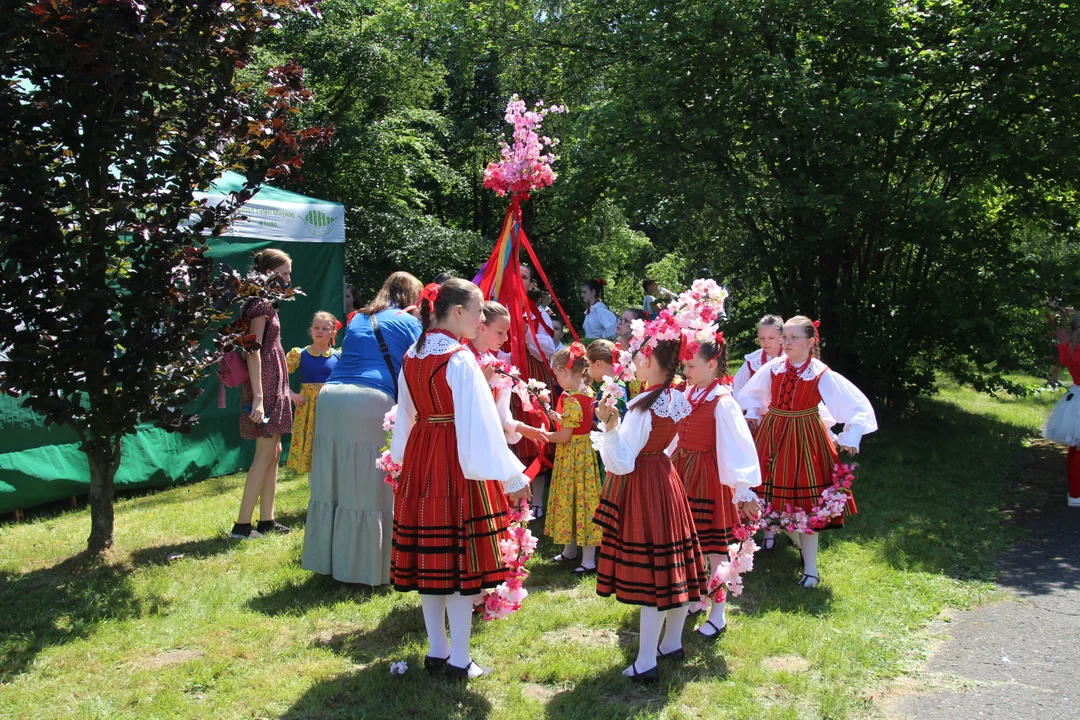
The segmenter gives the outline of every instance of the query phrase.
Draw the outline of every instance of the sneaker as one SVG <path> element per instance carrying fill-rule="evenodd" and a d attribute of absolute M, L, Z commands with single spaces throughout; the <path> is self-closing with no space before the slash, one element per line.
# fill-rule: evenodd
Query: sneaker
<path fill-rule="evenodd" d="M 246 524 L 240 524 L 238 523 L 234 525 L 229 537 L 233 539 L 238 539 L 249 540 L 258 539 L 262 537 L 261 533 L 254 529 L 250 523 Z"/>
<path fill-rule="evenodd" d="M 1073 497 L 1069 496 L 1067 502 L 1067 507 L 1080 507 L 1080 497 Z"/>
<path fill-rule="evenodd" d="M 275 520 L 270 520 L 268 521 L 259 521 L 257 528 L 257 532 L 264 534 L 287 534 L 291 532 L 292 529 L 279 523 Z"/>

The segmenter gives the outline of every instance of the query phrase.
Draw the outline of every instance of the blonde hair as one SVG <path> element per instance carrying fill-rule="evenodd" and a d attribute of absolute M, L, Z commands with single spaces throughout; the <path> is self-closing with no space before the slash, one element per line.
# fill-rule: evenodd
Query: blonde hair
<path fill-rule="evenodd" d="M 785 324 L 789 324 L 803 329 L 808 337 L 815 340 L 811 352 L 811 356 L 815 358 L 820 358 L 820 341 L 818 332 L 812 320 L 805 316 L 798 315 L 788 319 Z"/>
<path fill-rule="evenodd" d="M 336 328 L 338 321 L 336 317 L 329 311 L 320 310 L 313 315 L 312 322 L 312 326 L 316 320 L 328 320 Z"/>
<path fill-rule="evenodd" d="M 273 248 L 266 248 L 259 251 L 254 254 L 252 268 L 256 271 L 263 274 L 271 272 L 281 267 L 286 264 L 291 264 L 292 260 L 288 254 L 281 250 Z"/>
<path fill-rule="evenodd" d="M 510 319 L 510 314 L 507 308 L 501 304 L 495 301 L 486 301 L 483 306 L 484 321 L 485 325 L 493 320 L 499 318 Z"/>
<path fill-rule="evenodd" d="M 599 361 L 609 363 L 614 363 L 614 353 L 615 345 L 612 341 L 605 339 L 596 339 L 590 343 L 585 354 L 590 363 Z"/>
<path fill-rule="evenodd" d="M 551 363 L 552 369 L 561 368 L 573 374 L 579 375 L 582 384 L 587 384 L 587 379 L 589 363 L 586 353 L 584 345 L 579 342 L 575 342 L 571 346 L 559 348 L 552 357 Z M 571 350 L 577 348 L 580 352 L 579 356 L 573 357 Z"/>

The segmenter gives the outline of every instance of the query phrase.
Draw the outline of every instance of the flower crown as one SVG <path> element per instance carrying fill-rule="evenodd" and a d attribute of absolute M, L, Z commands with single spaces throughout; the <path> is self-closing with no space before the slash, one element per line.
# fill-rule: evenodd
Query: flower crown
<path fill-rule="evenodd" d="M 716 322 L 723 314 L 728 291 L 711 279 L 699 279 L 692 284 L 691 288 L 681 293 L 675 301 L 652 321 L 635 320 L 631 322 L 631 336 L 629 342 L 629 353 L 623 353 L 628 358 L 619 357 L 624 379 L 628 366 L 633 373 L 633 357 L 640 353 L 645 358 L 650 357 L 660 341 L 678 341 L 680 345 L 680 360 L 684 362 L 691 360 L 699 352 L 701 342 L 712 341 L 722 343 L 723 337 Z"/>

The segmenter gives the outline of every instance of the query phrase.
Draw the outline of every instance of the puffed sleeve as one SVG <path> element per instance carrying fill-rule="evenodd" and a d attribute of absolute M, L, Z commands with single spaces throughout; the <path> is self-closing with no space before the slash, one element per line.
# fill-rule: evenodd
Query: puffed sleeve
<path fill-rule="evenodd" d="M 606 470 L 616 475 L 627 475 L 635 469 L 637 457 L 647 442 L 651 432 L 652 411 L 635 411 L 631 408 L 613 430 L 604 432 L 600 452 Z"/>
<path fill-rule="evenodd" d="M 772 374 L 771 363 L 766 363 L 753 376 L 740 391 L 736 393 L 736 401 L 745 413 L 747 419 L 760 419 L 766 412 L 771 402 L 772 380 Z"/>
<path fill-rule="evenodd" d="M 735 502 L 751 502 L 758 499 L 752 488 L 761 485 L 760 465 L 755 445 L 748 426 L 739 406 L 731 395 L 723 393 L 715 407 L 716 443 L 720 482 L 733 489 Z"/>
<path fill-rule="evenodd" d="M 862 437 L 877 430 L 876 415 L 867 397 L 855 386 L 840 374 L 832 370 L 825 370 L 819 381 L 818 388 L 822 398 L 830 413 L 837 421 L 846 426 L 836 439 L 837 444 L 858 449 Z"/>
<path fill-rule="evenodd" d="M 740 367 L 734 377 L 732 388 L 732 392 L 737 395 L 742 389 L 748 383 L 752 376 L 750 370 L 749 362 L 745 362 Z"/>
<path fill-rule="evenodd" d="M 521 440 L 521 436 L 518 432 L 519 422 L 513 418 L 511 410 L 511 400 L 512 390 L 500 388 L 495 390 L 494 396 L 497 410 L 502 426 L 505 439 L 508 444 L 515 444 Z"/>
<path fill-rule="evenodd" d="M 560 425 L 564 428 L 576 429 L 580 426 L 583 420 L 583 411 L 580 402 L 572 396 L 567 395 L 564 401 Z"/>
<path fill-rule="evenodd" d="M 288 373 L 294 373 L 299 367 L 301 359 L 302 349 L 294 346 L 286 355 Z"/>
<path fill-rule="evenodd" d="M 397 408 L 390 449 L 391 459 L 396 463 L 401 464 L 403 459 L 407 442 L 415 424 L 416 409 L 402 370 L 400 371 L 398 381 L 398 395 Z"/>
<path fill-rule="evenodd" d="M 618 319 L 611 310 L 605 307 L 601 319 L 603 323 L 603 337 L 613 341 L 617 335 L 617 325 Z"/>
<path fill-rule="evenodd" d="M 448 363 L 446 377 L 453 396 L 458 456 L 465 477 L 472 480 L 500 480 L 508 493 L 519 491 L 528 485 L 528 479 L 524 474 L 524 467 L 511 452 L 506 442 L 493 396 L 478 364 L 464 352 L 455 352 Z"/>

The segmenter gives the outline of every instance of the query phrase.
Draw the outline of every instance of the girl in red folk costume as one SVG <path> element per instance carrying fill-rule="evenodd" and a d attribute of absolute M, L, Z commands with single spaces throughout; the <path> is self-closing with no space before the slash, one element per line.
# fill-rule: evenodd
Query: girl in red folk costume
<path fill-rule="evenodd" d="M 761 368 L 764 364 L 782 355 L 781 336 L 783 332 L 784 324 L 783 319 L 775 315 L 766 315 L 760 319 L 757 329 L 757 341 L 760 349 L 746 355 L 744 364 L 738 370 L 734 378 L 732 389 L 732 393 L 737 395 L 748 382 Z"/>
<path fill-rule="evenodd" d="M 728 388 L 721 384 L 721 378 L 727 376 L 726 347 L 721 332 L 711 340 L 700 342 L 697 354 L 683 365 L 684 376 L 691 385 L 684 393 L 692 409 L 690 416 L 679 422 L 677 443 L 671 460 L 684 482 L 702 551 L 708 557 L 710 573 L 715 573 L 721 562 L 727 560 L 728 545 L 737 541 L 733 532 L 742 522 L 740 517 L 755 518 L 761 514 L 759 500 L 753 489 L 761 484 L 760 469 L 756 449 L 746 421 Z M 725 602 L 713 603 L 709 617 L 697 632 L 708 638 L 716 640 L 726 629 Z"/>
<path fill-rule="evenodd" d="M 581 545 L 581 561 L 573 572 L 581 576 L 594 573 L 596 569 L 596 550 L 602 538 L 602 531 L 592 521 L 598 506 L 602 484 L 595 452 L 590 439 L 594 403 L 585 380 L 588 370 L 585 346 L 576 342 L 568 348 L 561 349 L 553 356 L 552 369 L 556 380 L 564 390 L 558 401 L 556 421 L 558 429 L 547 436 L 548 441 L 557 445 L 551 479 L 545 532 L 556 542 L 565 546 L 552 562 L 563 563 L 577 558 L 577 545 Z"/>
<path fill-rule="evenodd" d="M 643 683 L 658 679 L 658 657 L 682 658 L 682 632 L 690 604 L 705 596 L 707 581 L 703 558 L 694 527 L 694 521 L 682 481 L 664 451 L 676 436 L 676 424 L 690 415 L 692 409 L 684 396 L 670 387 L 680 362 L 680 340 L 657 340 L 663 320 L 647 324 L 646 334 L 654 336 L 636 366 L 637 378 L 647 381 L 652 389 L 632 400 L 622 421 L 616 409 L 601 401 L 596 413 L 604 426 L 600 452 L 608 473 L 594 521 L 604 530 L 598 565 L 597 594 L 607 597 L 613 594 L 622 603 L 641 605 L 639 651 L 636 659 L 622 674 Z"/>
<path fill-rule="evenodd" d="M 820 501 L 823 492 L 831 486 L 834 465 L 839 462 L 837 448 L 852 455 L 857 454 L 862 436 L 878 429 L 875 414 L 866 396 L 848 380 L 818 360 L 820 337 L 815 323 L 802 315 L 786 321 L 782 339 L 786 356 L 767 362 L 736 397 L 752 427 L 757 427 L 756 441 L 763 480 L 763 499 L 777 509 L 792 508 L 807 511 Z M 814 587 L 821 581 L 817 565 L 818 534 L 795 533 L 788 536 L 803 555 L 804 572 L 798 583 L 804 587 Z M 834 444 L 818 405 L 823 402 L 830 416 L 846 425 Z M 832 521 L 825 529 L 843 527 L 844 521 L 842 515 Z M 852 513 L 857 511 L 852 501 L 847 509 Z"/>
<path fill-rule="evenodd" d="M 1055 406 L 1042 431 L 1043 437 L 1054 442 L 1068 447 L 1067 464 L 1069 487 L 1067 502 L 1069 507 L 1080 507 L 1080 314 L 1072 318 L 1069 332 L 1060 327 L 1057 332 L 1059 360 L 1062 366 L 1067 367 L 1073 379 L 1073 385 L 1062 399 Z"/>
<path fill-rule="evenodd" d="M 452 278 L 442 286 L 428 285 L 422 294 L 419 307 L 424 331 L 406 354 L 400 374 L 398 408 L 390 452 L 394 461 L 403 465 L 395 497 L 391 581 L 397 591 L 419 591 L 430 648 L 424 666 L 430 671 L 444 669 L 455 678 L 473 678 L 487 672 L 472 661 L 469 649 L 474 596 L 507 580 L 508 572 L 502 561 L 498 540 L 507 527 L 507 498 L 516 503 L 529 495 L 523 466 L 508 450 L 492 393 L 479 366 L 458 338 L 475 338 L 483 319 L 483 298 L 478 288 L 470 282 Z M 450 642 L 445 630 L 449 618 Z"/>
<path fill-rule="evenodd" d="M 507 340 L 510 328 L 510 314 L 506 307 L 495 301 L 486 301 L 483 306 L 483 320 L 475 338 L 465 343 L 481 367 L 483 374 L 491 387 L 506 440 L 511 445 L 518 443 L 523 438 L 530 441 L 543 443 L 545 439 L 542 431 L 512 417 L 511 406 L 512 391 L 510 379 L 497 375 L 496 368 L 486 360 L 499 357 L 500 352 Z"/>

